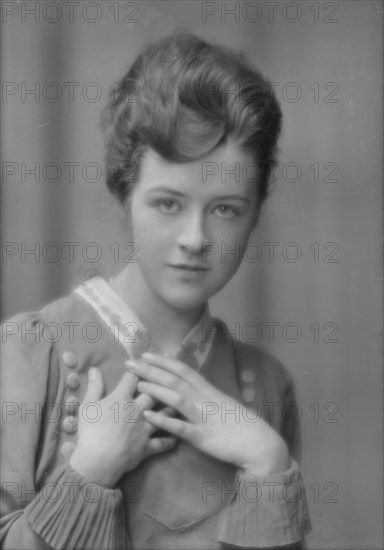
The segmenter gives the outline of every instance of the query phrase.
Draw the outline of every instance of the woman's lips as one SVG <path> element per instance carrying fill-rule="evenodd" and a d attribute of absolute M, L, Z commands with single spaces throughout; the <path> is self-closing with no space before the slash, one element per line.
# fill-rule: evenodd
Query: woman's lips
<path fill-rule="evenodd" d="M 190 281 L 201 281 L 201 280 L 209 270 L 208 266 L 185 264 L 168 264 L 174 273 L 183 280 Z"/>
<path fill-rule="evenodd" d="M 181 271 L 199 272 L 204 271 L 208 271 L 209 269 L 208 267 L 200 264 L 167 264 L 171 267 Z"/>

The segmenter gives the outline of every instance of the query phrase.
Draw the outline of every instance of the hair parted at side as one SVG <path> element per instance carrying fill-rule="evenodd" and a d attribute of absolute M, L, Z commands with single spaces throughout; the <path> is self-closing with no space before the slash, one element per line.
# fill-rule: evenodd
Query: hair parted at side
<path fill-rule="evenodd" d="M 146 47 L 110 94 L 108 103 L 103 111 L 102 120 L 106 149 L 106 182 L 109 189 L 123 204 L 130 195 L 134 185 L 138 181 L 142 156 L 148 146 L 170 162 L 183 163 L 203 158 L 229 138 L 252 154 L 258 169 L 257 179 L 259 207 L 267 196 L 271 171 L 275 163 L 276 147 L 281 128 L 281 109 L 267 80 L 252 66 L 243 52 L 233 50 L 225 46 L 210 43 L 190 32 L 182 29 Z"/>

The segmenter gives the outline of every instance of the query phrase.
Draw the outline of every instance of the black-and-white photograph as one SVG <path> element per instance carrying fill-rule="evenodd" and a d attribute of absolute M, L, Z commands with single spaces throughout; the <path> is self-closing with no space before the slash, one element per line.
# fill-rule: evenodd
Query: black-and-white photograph
<path fill-rule="evenodd" d="M 96 0 L 1 0 L 0 5 L 1 49 L 1 542 L 3 550 L 225 550 L 234 549 L 379 550 L 383 548 L 383 287 L 383 0 Z"/>

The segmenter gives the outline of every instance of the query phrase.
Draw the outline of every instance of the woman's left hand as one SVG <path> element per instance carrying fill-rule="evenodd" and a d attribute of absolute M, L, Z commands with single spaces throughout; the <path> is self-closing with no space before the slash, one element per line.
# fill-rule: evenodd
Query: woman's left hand
<path fill-rule="evenodd" d="M 233 464 L 252 474 L 259 476 L 282 472 L 289 468 L 289 454 L 286 444 L 276 431 L 260 417 L 256 417 L 241 403 L 223 393 L 208 382 L 198 373 L 185 364 L 172 358 L 154 354 L 144 353 L 140 363 L 126 361 L 127 368 L 141 379 L 137 387 L 139 391 L 148 395 L 179 411 L 184 419 L 170 418 L 160 412 L 148 411 L 144 413 L 146 420 L 156 427 L 182 438 L 200 450 L 216 458 Z"/>

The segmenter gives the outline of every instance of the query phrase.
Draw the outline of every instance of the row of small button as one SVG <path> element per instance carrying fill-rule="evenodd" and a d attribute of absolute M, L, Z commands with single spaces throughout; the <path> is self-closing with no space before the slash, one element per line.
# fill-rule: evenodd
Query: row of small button
<path fill-rule="evenodd" d="M 245 383 L 249 384 L 253 383 L 256 379 L 256 375 L 254 371 L 249 369 L 246 369 L 241 372 L 241 378 Z M 255 397 L 256 397 L 256 393 L 254 389 L 250 387 L 246 387 L 242 392 L 242 396 L 245 402 L 249 403 L 254 401 Z"/>
<path fill-rule="evenodd" d="M 77 412 L 80 403 L 77 397 L 73 395 L 69 395 L 64 404 L 64 408 L 68 415 L 64 420 L 62 425 L 64 430 L 68 435 L 74 435 L 77 431 L 78 425 L 78 421 L 75 415 Z M 64 365 L 70 369 L 77 368 L 78 362 L 76 355 L 70 351 L 63 352 L 62 358 Z M 67 386 L 73 391 L 78 389 L 81 382 L 79 374 L 75 372 L 70 372 L 66 379 Z M 65 441 L 61 447 L 61 452 L 65 457 L 69 457 L 75 449 L 76 445 L 73 441 Z"/>

